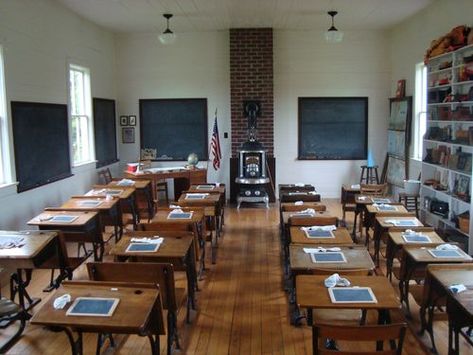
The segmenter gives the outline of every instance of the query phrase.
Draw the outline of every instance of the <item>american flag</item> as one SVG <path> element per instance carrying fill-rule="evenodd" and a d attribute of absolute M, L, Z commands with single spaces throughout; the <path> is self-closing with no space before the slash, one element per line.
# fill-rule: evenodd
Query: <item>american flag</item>
<path fill-rule="evenodd" d="M 213 128 L 213 132 L 211 142 L 211 154 L 213 154 L 213 166 L 216 171 L 220 168 L 221 152 L 219 136 L 217 121 L 217 109 L 215 112 L 215 119 Z"/>

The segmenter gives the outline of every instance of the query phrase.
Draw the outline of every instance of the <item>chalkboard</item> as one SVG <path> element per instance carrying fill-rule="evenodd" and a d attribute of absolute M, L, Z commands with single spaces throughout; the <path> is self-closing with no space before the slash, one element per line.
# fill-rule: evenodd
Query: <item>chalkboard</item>
<path fill-rule="evenodd" d="M 17 191 L 21 192 L 41 186 L 71 176 L 68 125 L 67 105 L 58 104 L 23 102 L 11 102 L 13 137 L 16 171 L 16 177 L 18 182 Z"/>
<path fill-rule="evenodd" d="M 116 124 L 115 101 L 110 99 L 93 98 L 94 131 L 95 141 L 95 148 L 97 164 L 96 163 L 97 168 L 105 166 L 117 162 L 116 128 Z"/>
<path fill-rule="evenodd" d="M 363 160 L 367 158 L 368 109 L 368 97 L 300 97 L 298 101 L 298 108 L 299 122 L 298 159 L 303 160 Z"/>
<path fill-rule="evenodd" d="M 141 149 L 148 148 L 157 149 L 157 160 L 187 160 L 189 153 L 196 153 L 200 161 L 208 159 L 207 118 L 207 99 L 140 99 L 140 121 Z"/>

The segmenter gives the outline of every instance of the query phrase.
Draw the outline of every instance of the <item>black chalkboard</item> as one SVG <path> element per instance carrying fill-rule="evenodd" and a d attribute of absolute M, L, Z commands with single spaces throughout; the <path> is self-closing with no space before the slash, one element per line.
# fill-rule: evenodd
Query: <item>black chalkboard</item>
<path fill-rule="evenodd" d="M 95 143 L 95 149 L 97 164 L 96 163 L 97 168 L 102 167 L 117 162 L 116 128 L 116 124 L 115 101 L 110 99 L 93 98 L 94 131 Z"/>
<path fill-rule="evenodd" d="M 368 97 L 300 97 L 298 101 L 299 122 L 298 159 L 305 160 L 363 160 L 367 158 L 368 109 Z"/>
<path fill-rule="evenodd" d="M 43 103 L 19 102 L 11 102 L 13 137 L 16 171 L 16 177 L 18 182 L 17 191 L 21 192 L 71 176 L 70 163 L 70 152 L 68 130 L 68 124 L 67 105 Z"/>
<path fill-rule="evenodd" d="M 208 156 L 207 131 L 207 99 L 140 99 L 140 121 L 141 149 L 148 148 L 157 149 L 157 160 L 187 160 L 189 153 L 196 153 L 200 161 L 207 160 Z"/>

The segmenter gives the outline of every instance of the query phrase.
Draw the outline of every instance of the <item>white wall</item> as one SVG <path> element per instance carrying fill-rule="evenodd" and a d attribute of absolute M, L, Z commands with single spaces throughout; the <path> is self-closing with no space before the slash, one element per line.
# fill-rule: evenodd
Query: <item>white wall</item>
<path fill-rule="evenodd" d="M 314 31 L 289 31 L 275 30 L 274 35 L 274 72 L 275 152 L 277 167 L 277 183 L 305 182 L 313 184 L 324 198 L 340 196 L 340 188 L 343 183 L 353 184 L 359 180 L 361 170 L 360 166 L 367 161 L 297 161 L 297 119 L 298 115 L 297 98 L 303 96 L 367 96 L 369 102 L 368 147 L 373 152 L 376 164 L 380 165 L 380 174 L 386 153 L 389 86 L 391 76 L 387 37 L 386 33 L 381 31 L 346 31 L 344 41 L 339 44 L 328 44 L 324 42 L 323 33 Z"/>
<path fill-rule="evenodd" d="M 67 104 L 67 61 L 89 67 L 91 76 L 92 97 L 115 98 L 115 67 L 114 38 L 112 34 L 84 20 L 52 0 L 6 0 L 0 2 L 0 42 L 4 50 L 8 119 L 11 120 L 10 111 L 10 101 L 29 101 Z M 0 229 L 27 229 L 26 222 L 40 212 L 47 206 L 58 206 L 72 195 L 85 192 L 98 178 L 94 163 L 73 170 L 73 177 L 19 194 L 16 193 L 16 187 L 0 188 Z"/>
<path fill-rule="evenodd" d="M 439 0 L 435 0 L 431 5 L 400 24 L 391 31 L 389 41 L 391 48 L 392 75 L 391 80 L 391 95 L 394 95 L 397 80 L 402 79 L 406 79 L 406 96 L 413 96 L 415 87 L 415 65 L 423 61 L 425 52 L 429 48 L 432 41 L 446 34 L 453 28 L 459 25 L 466 25 L 473 26 L 473 0 L 451 0 L 447 1 Z M 419 161 L 410 159 L 409 174 L 411 178 L 417 178 L 421 169 L 421 165 Z"/>
<path fill-rule="evenodd" d="M 218 108 L 218 123 L 222 153 L 222 162 L 220 170 L 215 172 L 210 162 L 208 166 L 208 182 L 216 181 L 229 183 L 229 162 L 231 145 L 230 96 L 229 35 L 227 31 L 213 31 L 215 32 L 179 33 L 177 40 L 173 45 L 165 46 L 160 44 L 156 34 L 137 34 L 121 35 L 117 37 L 117 73 L 118 115 L 136 115 L 138 119 L 135 135 L 139 138 L 139 99 L 166 98 L 208 98 L 208 136 L 210 141 L 214 120 L 215 109 Z M 122 144 L 119 136 L 119 146 L 122 169 L 127 162 L 136 162 L 139 156 L 139 140 L 134 144 Z M 185 162 L 158 163 L 157 166 L 183 166 Z M 228 139 L 223 138 L 224 131 L 229 133 Z M 202 162 L 199 166 L 207 166 L 207 162 Z"/>

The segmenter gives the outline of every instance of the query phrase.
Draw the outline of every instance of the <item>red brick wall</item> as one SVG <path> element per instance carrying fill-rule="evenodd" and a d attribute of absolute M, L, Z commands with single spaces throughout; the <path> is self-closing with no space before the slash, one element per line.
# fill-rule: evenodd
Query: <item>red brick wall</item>
<path fill-rule="evenodd" d="M 258 28 L 256 29 L 230 29 L 230 74 L 231 96 L 231 121 L 232 143 L 232 156 L 237 156 L 237 151 L 241 144 L 247 140 L 247 119 L 244 115 L 243 102 L 247 100 L 260 100 L 262 113 L 257 122 L 258 131 L 257 138 L 267 149 L 269 155 L 273 155 L 274 142 L 273 123 L 273 33 L 271 28 Z"/>

